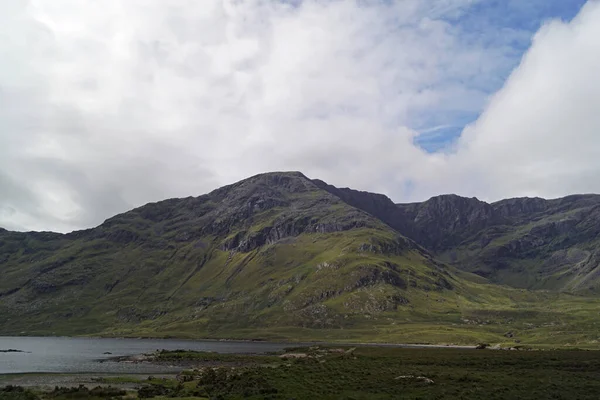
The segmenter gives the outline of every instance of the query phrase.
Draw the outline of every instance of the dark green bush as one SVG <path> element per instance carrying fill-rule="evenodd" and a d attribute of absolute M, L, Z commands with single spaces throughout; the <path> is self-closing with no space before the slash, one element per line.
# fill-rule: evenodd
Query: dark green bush
<path fill-rule="evenodd" d="M 34 393 L 19 386 L 14 386 L 10 385 L 0 389 L 0 400 L 39 400 L 39 397 Z"/>
<path fill-rule="evenodd" d="M 104 387 L 98 386 L 92 389 L 90 389 L 83 385 L 79 385 L 78 387 L 55 387 L 53 391 L 46 395 L 51 398 L 74 399 L 99 398 L 115 398 L 125 396 L 126 392 L 120 389 L 111 387 Z"/>

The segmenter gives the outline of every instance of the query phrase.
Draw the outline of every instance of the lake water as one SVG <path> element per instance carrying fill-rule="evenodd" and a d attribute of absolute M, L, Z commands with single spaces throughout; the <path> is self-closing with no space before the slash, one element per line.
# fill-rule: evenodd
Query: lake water
<path fill-rule="evenodd" d="M 23 373 L 138 373 L 169 373 L 178 372 L 181 368 L 165 366 L 152 365 L 144 363 L 136 364 L 131 363 L 99 362 L 97 360 L 120 356 L 133 355 L 152 352 L 161 349 L 173 350 L 180 349 L 203 351 L 212 351 L 222 353 L 262 353 L 282 350 L 292 345 L 283 343 L 256 342 L 164 340 L 144 339 L 75 338 L 59 337 L 0 337 L 0 350 L 17 349 L 25 353 L 0 353 L 0 374 Z M 103 354 L 110 351 L 111 355 Z"/>

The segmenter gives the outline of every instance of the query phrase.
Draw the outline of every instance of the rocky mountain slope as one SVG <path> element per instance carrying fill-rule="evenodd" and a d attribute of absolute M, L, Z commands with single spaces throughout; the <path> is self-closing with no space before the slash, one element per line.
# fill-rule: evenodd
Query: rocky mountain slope
<path fill-rule="evenodd" d="M 2 330 L 11 332 L 60 329 L 61 324 L 74 325 L 83 332 L 131 324 L 148 323 L 162 318 L 186 331 L 186 324 L 202 326 L 202 330 L 223 329 L 223 323 L 240 327 L 260 325 L 286 325 L 312 327 L 340 326 L 353 314 L 375 313 L 394 310 L 411 302 L 406 290 L 443 292 L 452 290 L 455 279 L 446 268 L 415 243 L 396 232 L 379 220 L 321 189 L 300 173 L 275 173 L 256 176 L 197 198 L 175 199 L 149 204 L 112 218 L 96 228 L 67 234 L 0 232 L 0 301 Z"/>
<path fill-rule="evenodd" d="M 551 200 L 536 198 L 521 198 L 509 199 L 490 204 L 474 198 L 466 198 L 454 195 L 437 196 L 421 203 L 405 204 L 395 204 L 385 196 L 346 189 L 336 189 L 317 180 L 317 184 L 351 204 L 370 213 L 430 251 L 437 258 L 462 270 L 475 273 L 494 282 L 519 288 L 556 290 L 574 292 L 596 292 L 600 287 L 600 251 L 600 195 L 577 195 Z"/>
<path fill-rule="evenodd" d="M 491 204 L 455 196 L 440 196 L 422 203 L 396 204 L 383 195 L 336 188 L 296 172 L 261 174 L 196 198 L 172 199 L 146 205 L 114 217 L 95 228 L 68 234 L 0 231 L 0 334 L 96 334 L 133 336 L 237 337 L 456 342 L 502 337 L 508 324 L 525 323 L 528 330 L 544 330 L 547 323 L 588 324 L 588 314 L 576 320 L 570 310 L 596 306 L 596 297 L 573 297 L 560 291 L 580 293 L 596 289 L 598 213 L 599 196 L 575 196 L 559 200 L 513 199 Z M 555 292 L 532 292 L 489 284 L 504 283 L 517 288 L 551 288 Z"/>

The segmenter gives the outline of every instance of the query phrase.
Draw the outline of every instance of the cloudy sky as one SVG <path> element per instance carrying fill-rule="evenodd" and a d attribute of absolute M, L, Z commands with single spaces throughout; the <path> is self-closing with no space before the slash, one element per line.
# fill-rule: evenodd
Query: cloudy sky
<path fill-rule="evenodd" d="M 298 170 L 336 185 L 385 193 L 397 202 L 422 200 L 441 193 L 455 193 L 491 201 L 514 196 L 556 197 L 573 193 L 600 192 L 600 0 L 350 0 L 13 0 L 0 3 L 0 226 L 8 229 L 66 231 L 94 226 L 113 215 L 151 201 L 199 194 L 257 173 L 278 170 Z"/>

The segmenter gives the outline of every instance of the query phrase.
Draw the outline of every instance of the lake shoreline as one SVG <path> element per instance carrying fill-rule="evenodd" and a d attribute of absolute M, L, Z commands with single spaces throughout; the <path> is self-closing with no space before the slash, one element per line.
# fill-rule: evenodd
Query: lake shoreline
<path fill-rule="evenodd" d="M 448 344 L 442 343 L 438 344 L 426 343 L 406 343 L 384 342 L 358 342 L 336 341 L 310 341 L 251 339 L 229 339 L 201 338 L 195 339 L 171 337 L 133 336 L 60 336 L 28 335 L 6 336 L 0 335 L 0 339 L 21 338 L 37 338 L 44 339 L 48 338 L 59 339 L 85 339 L 104 340 L 108 339 L 129 340 L 175 341 L 201 343 L 205 342 L 210 343 L 259 343 L 296 346 L 311 345 L 332 346 L 383 346 L 407 348 L 440 348 L 475 349 L 477 345 L 466 345 Z"/>

